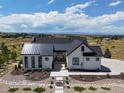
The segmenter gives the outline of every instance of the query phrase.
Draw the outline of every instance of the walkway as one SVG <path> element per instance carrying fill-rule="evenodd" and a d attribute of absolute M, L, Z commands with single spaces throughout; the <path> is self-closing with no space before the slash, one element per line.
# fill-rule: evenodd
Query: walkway
<path fill-rule="evenodd" d="M 69 70 L 62 70 L 58 71 L 52 71 L 50 75 L 52 77 L 64 77 L 69 76 L 68 71 Z"/>
<path fill-rule="evenodd" d="M 55 77 L 56 78 L 55 85 L 55 93 L 64 93 L 63 81 L 63 77 L 65 77 L 69 76 L 68 72 L 69 71 L 65 69 L 65 63 L 63 62 L 56 62 L 56 64 L 54 66 L 54 72 L 53 70 L 50 74 L 51 77 Z M 58 85 L 57 86 L 57 84 L 58 84 Z"/>
<path fill-rule="evenodd" d="M 55 89 L 55 93 L 64 93 L 63 81 L 63 77 L 56 77 L 56 82 Z M 57 83 L 60 83 L 58 86 Z"/>
<path fill-rule="evenodd" d="M 56 82 L 60 81 L 63 82 L 63 77 L 65 77 L 69 76 L 68 71 L 69 70 L 63 70 L 63 69 L 59 71 L 52 71 L 50 75 L 51 77 L 55 77 L 56 79 L 55 83 Z M 64 87 L 63 86 L 59 86 L 55 85 L 55 93 L 64 93 Z"/>

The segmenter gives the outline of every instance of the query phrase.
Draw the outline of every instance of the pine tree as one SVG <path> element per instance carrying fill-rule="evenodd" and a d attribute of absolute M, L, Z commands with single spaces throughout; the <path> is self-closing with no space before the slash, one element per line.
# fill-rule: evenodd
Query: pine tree
<path fill-rule="evenodd" d="M 104 57 L 107 58 L 111 58 L 111 53 L 109 49 L 108 48 L 105 50 Z"/>

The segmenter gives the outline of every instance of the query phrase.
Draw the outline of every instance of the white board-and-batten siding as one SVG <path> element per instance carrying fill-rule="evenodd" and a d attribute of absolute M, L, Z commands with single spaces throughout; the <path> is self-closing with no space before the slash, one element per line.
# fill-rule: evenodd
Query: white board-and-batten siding
<path fill-rule="evenodd" d="M 22 55 L 23 68 L 26 70 L 30 70 L 41 69 L 52 69 L 52 66 L 53 56 L 40 56 L 42 57 L 42 68 L 39 68 L 38 63 L 38 57 L 41 55 Z M 31 57 L 34 56 L 35 58 L 35 68 L 32 68 L 31 61 Z M 28 57 L 28 68 L 25 68 L 25 58 L 24 60 L 25 56 Z M 50 60 L 47 61 L 45 59 L 46 57 Z"/>
<path fill-rule="evenodd" d="M 93 70 L 100 69 L 101 67 L 101 59 L 99 56 L 100 60 L 98 61 L 96 61 L 96 57 L 88 57 L 91 59 L 88 61 L 86 61 L 86 57 L 83 56 L 83 52 L 91 52 L 93 51 L 84 44 L 81 45 L 81 46 L 76 49 L 70 54 L 66 57 L 67 61 L 67 67 L 70 69 L 78 69 Z M 78 57 L 79 59 L 79 65 L 74 65 L 72 64 L 73 60 L 74 57 Z M 84 51 L 81 50 L 81 47 L 84 46 Z"/>

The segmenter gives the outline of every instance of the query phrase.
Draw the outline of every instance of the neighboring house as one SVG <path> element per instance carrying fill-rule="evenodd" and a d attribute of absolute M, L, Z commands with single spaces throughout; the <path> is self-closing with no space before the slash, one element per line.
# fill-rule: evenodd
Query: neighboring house
<path fill-rule="evenodd" d="M 49 70 L 55 69 L 56 65 L 55 67 L 56 64 L 62 64 L 64 63 L 68 69 L 74 69 L 91 70 L 96 70 L 101 69 L 101 62 L 102 52 L 100 47 L 98 46 L 89 46 L 86 38 L 79 38 L 75 37 L 73 38 L 32 38 L 32 43 L 28 43 L 24 44 L 22 51 L 23 67 L 26 70 L 46 69 L 51 69 Z M 58 65 L 56 66 L 59 67 Z M 61 69 L 61 66 L 60 67 Z"/>

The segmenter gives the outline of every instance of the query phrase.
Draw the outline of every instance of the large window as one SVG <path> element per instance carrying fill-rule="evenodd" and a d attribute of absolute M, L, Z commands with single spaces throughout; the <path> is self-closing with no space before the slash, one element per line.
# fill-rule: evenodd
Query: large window
<path fill-rule="evenodd" d="M 38 58 L 38 67 L 41 68 L 42 66 L 42 57 L 40 55 Z"/>
<path fill-rule="evenodd" d="M 73 57 L 72 62 L 73 65 L 79 65 L 79 58 L 77 57 Z"/>
<path fill-rule="evenodd" d="M 35 56 L 31 56 L 31 64 L 32 68 L 35 68 Z"/>
<path fill-rule="evenodd" d="M 96 57 L 96 61 L 99 61 L 100 60 L 99 57 Z"/>
<path fill-rule="evenodd" d="M 90 58 L 88 57 L 86 57 L 86 61 L 90 61 Z"/>
<path fill-rule="evenodd" d="M 25 68 L 28 68 L 28 57 L 26 55 L 24 58 Z"/>

